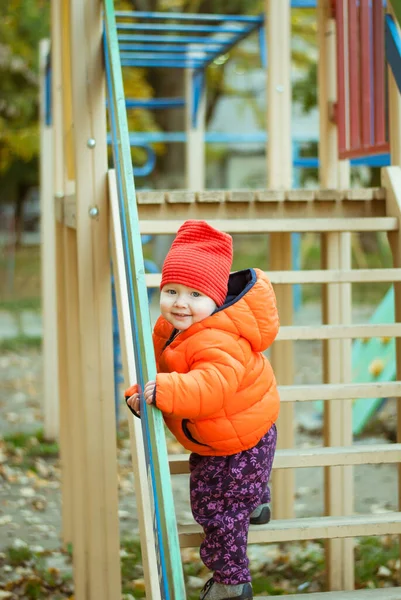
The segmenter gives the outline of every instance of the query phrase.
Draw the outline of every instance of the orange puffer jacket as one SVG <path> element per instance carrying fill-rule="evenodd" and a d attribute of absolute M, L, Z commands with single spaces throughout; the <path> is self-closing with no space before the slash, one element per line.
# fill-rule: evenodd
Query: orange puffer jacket
<path fill-rule="evenodd" d="M 247 269 L 230 275 L 226 303 L 209 317 L 191 326 L 169 342 L 174 333 L 173 327 L 161 316 L 156 323 L 153 336 L 158 374 L 156 380 L 156 405 L 163 413 L 166 424 L 177 439 L 187 449 L 202 455 L 230 455 L 253 447 L 270 428 L 277 418 L 279 411 L 279 397 L 272 368 L 267 358 L 262 354 L 273 342 L 278 332 L 279 322 L 274 292 L 270 282 L 263 272 L 258 269 Z"/>

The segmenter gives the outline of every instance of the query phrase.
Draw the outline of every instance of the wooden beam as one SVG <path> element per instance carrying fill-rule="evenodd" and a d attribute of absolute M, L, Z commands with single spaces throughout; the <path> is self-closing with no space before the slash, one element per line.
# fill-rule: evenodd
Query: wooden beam
<path fill-rule="evenodd" d="M 272 220 L 262 219 L 251 219 L 229 220 L 221 219 L 209 220 L 210 224 L 216 228 L 231 233 L 278 233 L 307 232 L 353 232 L 376 231 L 398 231 L 399 224 L 397 219 L 389 217 L 373 218 L 367 218 L 349 219 L 338 218 L 328 219 L 314 218 L 294 219 L 276 219 Z M 140 225 L 141 234 L 175 234 L 183 222 L 182 220 L 152 221 L 141 220 Z"/>
<path fill-rule="evenodd" d="M 88 567 L 84 600 L 107 600 L 121 596 L 121 579 L 120 575 L 117 470 L 116 428 L 114 404 L 111 288 L 109 224 L 107 189 L 107 140 L 104 80 L 102 1 L 98 0 L 70 0 L 71 14 L 71 51 L 73 142 L 76 182 L 76 224 L 82 391 L 80 397 L 81 415 L 85 428 L 83 433 L 86 450 L 86 468 L 85 495 L 87 522 L 86 549 Z"/>
<path fill-rule="evenodd" d="M 39 47 L 40 91 L 40 192 L 41 212 L 41 269 L 43 341 L 42 345 L 43 355 L 43 398 L 44 432 L 46 439 L 53 440 L 58 439 L 59 429 L 59 390 L 57 378 L 58 368 L 57 313 L 56 282 L 56 243 L 54 202 L 53 197 L 54 193 L 53 178 L 54 174 L 53 163 L 54 150 L 52 125 L 46 123 L 46 73 L 50 49 L 50 40 L 41 40 Z"/>
<path fill-rule="evenodd" d="M 340 270 L 336 269 L 328 270 L 285 271 L 270 271 L 266 273 L 273 285 L 298 284 L 348 283 L 392 282 L 397 281 L 401 281 L 401 269 L 390 268 L 388 269 L 348 269 Z M 159 288 L 161 280 L 161 274 L 146 274 L 146 282 L 148 287 L 153 288 Z"/>
<path fill-rule="evenodd" d="M 287 595 L 280 596 L 280 600 L 399 600 L 401 597 L 401 587 L 396 588 L 382 588 L 351 591 L 323 592 L 319 593 Z M 271 597 L 260 597 L 259 600 L 270 600 Z"/>
<path fill-rule="evenodd" d="M 298 340 L 318 340 L 358 338 L 364 339 L 372 337 L 376 337 L 380 338 L 387 337 L 401 337 L 401 323 L 396 323 L 392 324 L 346 325 L 300 326 L 282 326 L 276 339 L 277 341 Z"/>
<path fill-rule="evenodd" d="M 273 469 L 303 468 L 348 465 L 385 464 L 390 464 L 399 463 L 401 459 L 401 444 L 385 444 L 363 445 L 343 447 L 318 447 L 277 450 L 274 460 Z M 189 454 L 178 454 L 169 456 L 170 473 L 174 474 L 189 474 Z"/>
<path fill-rule="evenodd" d="M 364 536 L 397 535 L 401 533 L 401 512 L 390 512 L 385 514 L 373 515 L 357 515 L 342 517 L 328 517 L 274 520 L 265 525 L 250 525 L 248 543 L 277 543 L 319 539 L 332 539 Z M 199 546 L 202 540 L 203 533 L 197 524 L 179 525 L 180 542 L 181 548 Z"/>
<path fill-rule="evenodd" d="M 393 166 L 382 170 L 382 180 L 383 184 L 386 188 L 386 201 L 387 213 L 392 216 L 401 219 L 401 166 Z M 401 267 L 401 237 L 400 232 L 389 234 L 389 241 L 395 267 Z M 395 320 L 401 319 L 401 283 L 397 281 L 394 285 L 394 310 Z M 396 356 L 395 354 L 396 376 L 401 376 L 401 338 L 397 338 L 395 344 Z M 397 441 L 401 442 L 401 397 L 397 398 Z M 401 124 L 401 120 L 391 112 L 395 108 L 394 105 L 390 111 L 390 128 Z M 401 465 L 398 470 L 398 497 L 399 507 L 401 507 Z M 401 145 L 400 132 L 394 132 L 395 137 Z M 401 103 L 398 95 L 398 108 L 401 112 Z M 397 157 L 401 160 L 401 154 Z M 401 151 L 401 146 L 397 151 Z"/>

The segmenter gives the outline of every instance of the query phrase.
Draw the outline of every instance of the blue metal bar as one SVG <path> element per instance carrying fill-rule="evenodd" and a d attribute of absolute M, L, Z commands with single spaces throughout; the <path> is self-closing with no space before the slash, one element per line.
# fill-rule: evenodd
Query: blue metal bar
<path fill-rule="evenodd" d="M 188 20 L 207 21 L 236 21 L 246 23 L 252 23 L 260 20 L 260 16 L 246 15 L 236 15 L 214 14 L 194 14 L 184 13 L 162 12 L 127 11 L 115 11 L 116 19 L 121 18 L 139 18 L 152 20 L 156 19 L 190 21 Z"/>
<path fill-rule="evenodd" d="M 45 99 L 45 122 L 46 126 L 52 126 L 52 96 L 51 92 L 52 80 L 52 71 L 50 63 L 50 60 L 48 60 L 45 76 L 45 91 L 44 89 L 45 96 L 44 101 Z"/>
<path fill-rule="evenodd" d="M 201 50 L 197 51 L 193 51 L 189 49 L 186 51 L 185 47 L 181 49 L 181 53 L 173 53 L 165 52 L 161 54 L 149 52 L 143 52 L 125 51 L 120 48 L 120 55 L 122 59 L 140 60 L 169 61 L 183 61 L 192 60 L 201 62 L 204 60 L 204 56 L 199 56 Z"/>
<path fill-rule="evenodd" d="M 175 44 L 204 44 L 202 45 L 210 44 L 211 39 L 206 36 L 191 36 L 157 35 L 121 34 L 118 37 L 119 42 L 162 42 L 168 44 L 172 43 Z M 232 43 L 230 39 L 221 39 L 217 40 L 213 39 L 213 44 L 224 47 Z"/>
<path fill-rule="evenodd" d="M 203 62 L 186 61 L 185 63 L 181 62 L 167 61 L 158 60 L 160 61 L 128 59 L 121 57 L 121 67 L 147 67 L 174 68 L 181 69 L 188 68 L 195 69 L 199 68 L 203 68 L 204 64 Z"/>
<path fill-rule="evenodd" d="M 258 30 L 259 38 L 259 50 L 260 54 L 261 64 L 263 68 L 267 68 L 267 48 L 265 36 L 265 29 L 266 28 L 262 27 Z"/>
<path fill-rule="evenodd" d="M 241 32 L 239 32 L 231 37 L 231 40 L 224 50 L 224 52 L 228 52 L 229 50 L 262 26 L 264 22 L 262 16 L 259 21 L 251 25 L 245 30 L 245 29 Z M 222 52 L 216 52 L 208 56 L 206 60 L 206 66 L 212 63 Z"/>
<path fill-rule="evenodd" d="M 141 108 L 152 109 L 180 108 L 185 106 L 185 98 L 151 98 L 149 99 L 126 99 L 126 108 L 129 109 Z"/>
<path fill-rule="evenodd" d="M 120 51 L 147 52 L 156 52 L 165 53 L 163 52 L 182 53 L 184 50 L 183 45 L 175 45 L 161 44 L 139 44 L 119 43 Z M 196 51 L 200 51 L 204 53 L 211 53 L 222 48 L 220 46 L 214 43 L 207 47 L 201 47 L 197 50 L 192 46 L 190 51 Z"/>
<path fill-rule="evenodd" d="M 141 166 L 133 167 L 133 175 L 136 177 L 144 177 L 150 174 L 153 170 L 155 166 L 156 162 L 156 156 L 154 151 L 152 147 L 148 144 L 138 144 L 137 147 L 140 147 L 146 150 L 147 154 L 147 159 L 145 163 Z"/>
<path fill-rule="evenodd" d="M 192 95 L 191 118 L 193 127 L 196 127 L 198 118 L 198 110 L 203 96 L 205 92 L 205 70 L 199 70 L 194 72 L 192 78 L 192 85 L 193 91 Z"/>
<path fill-rule="evenodd" d="M 401 94 L 401 40 L 397 25 L 391 15 L 387 14 L 385 18 L 385 43 L 386 59 L 391 68 L 395 80 L 399 91 Z"/>
<path fill-rule="evenodd" d="M 117 31 L 151 31 L 149 32 L 157 31 L 176 32 L 199 33 L 237 34 L 239 33 L 243 33 L 247 34 L 251 29 L 249 26 L 245 27 L 222 27 L 218 25 L 204 26 L 206 25 L 191 25 L 169 24 L 158 24 L 136 23 L 121 23 L 117 25 Z M 256 26 L 257 28 L 260 24 L 258 22 Z"/>

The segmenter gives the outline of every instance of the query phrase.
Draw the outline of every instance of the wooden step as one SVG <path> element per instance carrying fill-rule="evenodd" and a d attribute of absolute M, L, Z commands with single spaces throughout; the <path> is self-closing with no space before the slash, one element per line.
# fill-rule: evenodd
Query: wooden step
<path fill-rule="evenodd" d="M 367 398 L 378 398 L 401 397 L 401 381 L 394 381 L 392 382 L 354 383 L 324 384 L 309 384 L 289 386 L 278 386 L 281 402 L 291 402 L 329 400 L 362 399 Z"/>
<path fill-rule="evenodd" d="M 318 539 L 346 538 L 363 536 L 394 535 L 401 535 L 401 512 L 390 512 L 385 514 L 344 516 L 340 517 L 324 517 L 293 519 L 272 521 L 265 525 L 250 525 L 248 543 L 274 543 Z M 181 547 L 199 547 L 203 537 L 203 531 L 196 523 L 182 525 L 178 527 Z"/>
<path fill-rule="evenodd" d="M 349 339 L 357 338 L 364 339 L 374 337 L 378 338 L 397 337 L 401 337 L 401 323 L 395 323 L 391 324 L 369 324 L 347 325 L 332 325 L 310 326 L 282 326 L 279 331 L 276 341 L 285 341 L 290 340 L 294 341 L 307 340 Z"/>
<path fill-rule="evenodd" d="M 397 587 L 395 588 L 384 588 L 349 591 L 324 592 L 303 594 L 287 595 L 279 595 L 280 600 L 363 600 L 401 600 L 401 587 Z M 254 597 L 263 600 L 271 600 L 271 596 L 267 597 L 258 595 Z"/>
<path fill-rule="evenodd" d="M 310 270 L 288 271 L 277 271 L 265 272 L 272 284 L 276 285 L 285 284 L 315 284 L 338 283 L 362 283 L 385 282 L 392 282 L 401 281 L 401 269 L 393 268 L 387 269 L 363 269 L 341 270 Z M 154 274 L 146 274 L 146 283 L 149 288 L 159 288 L 161 280 L 161 273 Z"/>
<path fill-rule="evenodd" d="M 377 464 L 384 464 L 397 463 L 401 462 L 401 444 L 373 444 L 371 445 L 356 445 L 345 447 L 317 447 L 277 450 L 272 468 L 276 469 L 337 466 L 348 465 Z M 178 454 L 169 456 L 170 474 L 182 474 L 189 473 L 189 466 L 188 462 L 189 454 Z"/>
<path fill-rule="evenodd" d="M 399 229 L 398 219 L 394 217 L 320 218 L 306 218 L 248 219 L 243 217 L 235 219 L 209 219 L 209 223 L 215 228 L 232 234 L 239 233 L 255 233 L 310 232 L 340 232 L 395 231 Z M 185 220 L 161 219 L 149 220 L 140 220 L 140 234 L 175 234 Z"/>

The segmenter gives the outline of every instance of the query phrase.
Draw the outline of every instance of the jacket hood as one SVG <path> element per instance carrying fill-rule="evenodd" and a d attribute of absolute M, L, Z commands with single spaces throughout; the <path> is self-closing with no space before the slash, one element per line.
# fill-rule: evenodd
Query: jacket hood
<path fill-rule="evenodd" d="M 249 269 L 232 273 L 229 278 L 227 296 L 223 305 L 217 308 L 213 314 L 180 334 L 178 343 L 204 329 L 215 329 L 244 338 L 248 341 L 253 351 L 262 352 L 270 346 L 278 333 L 279 321 L 274 291 L 268 277 L 260 269 Z M 161 316 L 155 328 L 155 333 L 166 340 L 172 332 L 172 326 Z"/>
<path fill-rule="evenodd" d="M 232 333 L 236 333 L 249 341 L 253 351 L 260 352 L 266 350 L 273 342 L 278 332 L 279 322 L 275 296 L 273 288 L 267 276 L 260 269 L 248 269 L 230 274 L 228 292 L 224 305 L 220 307 L 209 317 L 201 322 L 205 327 L 213 327 Z"/>

